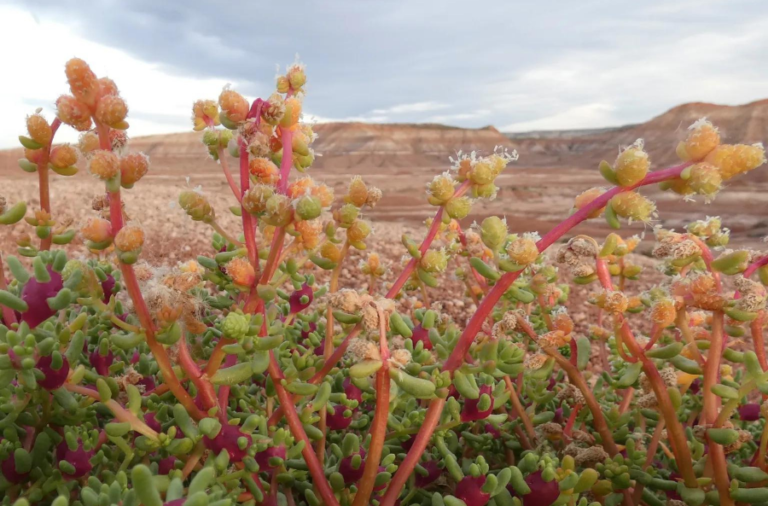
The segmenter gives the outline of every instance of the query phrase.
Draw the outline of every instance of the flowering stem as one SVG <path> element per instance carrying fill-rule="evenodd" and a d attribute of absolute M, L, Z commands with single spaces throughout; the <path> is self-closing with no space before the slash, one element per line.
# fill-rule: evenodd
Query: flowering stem
<path fill-rule="evenodd" d="M 228 163 L 226 160 L 223 148 L 219 147 L 217 150 L 217 155 L 221 166 L 228 183 L 235 197 L 240 204 L 242 201 L 242 194 L 235 181 L 229 168 Z M 241 150 L 241 157 L 243 153 Z M 246 155 L 247 158 L 247 152 Z"/>
<path fill-rule="evenodd" d="M 294 405 L 293 400 L 282 384 L 283 375 L 279 368 L 274 353 L 270 350 L 270 360 L 268 371 L 271 377 L 280 403 L 284 410 L 286 419 L 293 436 L 298 441 L 304 441 L 302 452 L 319 495 L 326 506 L 340 506 L 326 479 L 324 471 L 313 450 L 311 443 L 304 430 Z"/>
<path fill-rule="evenodd" d="M 206 409 L 209 410 L 219 405 L 213 386 L 195 362 L 190 353 L 186 342 L 186 338 L 183 334 L 178 343 L 178 362 L 187 376 L 195 386 L 199 392 Z M 223 410 L 221 408 L 218 413 L 221 415 Z"/>
<path fill-rule="evenodd" d="M 712 329 L 710 341 L 711 342 L 704 370 L 703 393 L 702 423 L 714 423 L 717 416 L 717 411 L 720 404 L 720 397 L 713 392 L 712 388 L 718 381 L 721 361 L 723 338 L 723 313 L 720 311 L 714 311 L 712 321 Z"/>
<path fill-rule="evenodd" d="M 362 328 L 358 322 L 331 355 L 329 359 L 325 360 L 322 368 L 309 381 L 310 383 L 317 384 L 332 370 L 341 359 L 350 343 L 359 333 Z M 411 259 L 385 296 L 387 298 L 394 298 L 408 279 L 415 268 L 416 264 L 416 259 Z M 423 254 L 428 250 L 438 231 L 444 209 L 440 206 L 434 218 L 431 226 L 419 249 L 419 251 Z M 269 425 L 273 425 L 279 421 L 283 414 L 283 410 L 281 406 L 269 417 Z M 469 184 L 465 182 L 458 188 L 457 192 L 465 192 Z"/>
<path fill-rule="evenodd" d="M 394 506 L 398 498 L 403 487 L 421 458 L 441 417 L 442 411 L 446 403 L 446 399 L 440 398 L 434 398 L 430 403 L 424 419 L 422 423 L 422 429 L 417 434 L 414 442 L 410 450 L 399 467 L 380 503 L 380 506 Z M 401 472 L 402 469 L 406 469 L 406 472 Z"/>
<path fill-rule="evenodd" d="M 292 146 L 293 132 L 287 128 L 281 128 L 281 140 L 283 148 L 283 154 L 281 162 L 281 177 L 279 182 L 278 191 L 284 195 L 286 192 L 291 168 L 293 164 L 292 157 Z"/>
<path fill-rule="evenodd" d="M 41 156 L 37 165 L 39 180 L 39 192 L 41 209 L 46 211 L 50 216 L 51 212 L 48 163 L 50 157 L 50 153 L 54 137 L 61 123 L 61 119 L 57 118 L 51 124 L 52 135 L 48 145 L 41 149 Z M 41 240 L 41 250 L 49 250 L 52 243 L 52 234 L 49 234 L 46 238 Z"/>
<path fill-rule="evenodd" d="M 376 372 L 376 406 L 372 425 L 369 432 L 371 436 L 363 474 L 358 485 L 358 490 L 351 506 L 365 506 L 369 504 L 369 499 L 374 487 L 383 449 L 386 432 L 389 410 L 390 387 L 389 366 L 389 352 L 386 334 L 387 321 L 382 310 L 378 308 L 379 321 L 380 349 L 383 366 Z"/>
<path fill-rule="evenodd" d="M 196 406 L 188 392 L 184 389 L 176 375 L 165 348 L 155 339 L 155 331 L 151 316 L 142 295 L 133 267 L 120 261 L 120 268 L 125 286 L 133 302 L 134 309 L 146 334 L 146 341 L 152 353 L 156 360 L 164 380 L 178 400 L 193 417 L 199 420 L 205 416 Z M 113 234 L 117 234 L 123 226 L 121 195 L 119 190 L 108 193 L 110 202 L 110 218 Z M 111 150 L 109 139 L 109 127 L 97 123 L 100 145 L 102 149 Z"/>
<path fill-rule="evenodd" d="M 535 439 L 535 429 L 519 398 L 512 382 L 511 378 L 507 375 L 504 379 L 509 393 L 511 402 L 517 414 L 521 419 L 528 435 L 531 439 Z"/>
<path fill-rule="evenodd" d="M 334 325 L 333 308 L 329 305 L 326 316 L 326 336 L 324 340 L 324 346 L 323 355 L 326 362 L 329 360 L 333 353 L 333 343 Z M 320 421 L 319 419 L 318 427 L 322 434 L 321 439 L 317 442 L 316 451 L 318 458 L 322 464 L 324 460 L 326 444 L 327 414 L 327 407 L 324 406 L 319 413 Z M 341 267 L 349 249 L 349 242 L 345 240 L 340 254 L 340 258 L 332 273 L 329 288 L 329 293 L 334 293 L 338 291 L 340 271 Z"/>
<path fill-rule="evenodd" d="M 575 226 L 587 219 L 591 213 L 604 207 L 612 197 L 622 192 L 632 190 L 639 187 L 657 183 L 678 177 L 691 163 L 687 162 L 682 164 L 651 173 L 633 187 L 614 187 L 596 198 L 556 226 L 537 243 L 537 247 L 540 252 L 544 251 Z M 443 369 L 452 372 L 460 366 L 487 316 L 513 282 L 521 275 L 522 271 L 505 273 L 482 300 L 480 306 L 470 320 L 451 354 L 444 364 Z M 424 443 L 420 446 L 415 443 L 396 473 L 381 503 L 382 506 L 393 506 L 400 492 L 424 450 L 439 419 L 445 400 L 435 398 L 430 403 L 422 429 L 417 438 L 417 443 Z M 681 467 L 690 466 L 690 476 L 686 476 L 686 483 L 696 486 L 695 477 L 692 473 L 690 458 Z M 689 481 L 692 476 L 693 482 Z"/>
<path fill-rule="evenodd" d="M 766 310 L 759 310 L 757 318 L 750 323 L 751 334 L 754 344 L 754 349 L 763 371 L 768 371 L 768 361 L 766 361 L 766 356 L 764 339 L 763 334 L 763 325 L 765 320 Z"/>
<path fill-rule="evenodd" d="M 243 231 L 249 260 L 256 274 L 256 279 L 259 279 L 259 275 L 260 267 L 259 263 L 258 250 L 255 239 L 255 228 L 254 219 L 248 211 L 241 205 L 241 214 L 243 227 Z M 241 196 L 245 194 L 249 188 L 250 184 L 249 173 L 249 157 L 247 147 L 241 137 L 239 141 L 240 153 L 240 182 L 241 186 L 240 191 Z"/>
<path fill-rule="evenodd" d="M 242 247 L 243 245 L 241 242 L 233 237 L 223 229 L 215 219 L 207 223 L 220 235 L 230 243 L 238 247 Z"/>
<path fill-rule="evenodd" d="M 618 453 L 618 449 L 613 439 L 611 429 L 608 427 L 599 404 L 595 398 L 590 388 L 576 367 L 567 359 L 561 355 L 556 350 L 544 349 L 545 353 L 554 358 L 558 365 L 565 371 L 569 378 L 570 382 L 580 390 L 585 399 L 587 406 L 592 414 L 595 428 L 601 437 L 603 446 L 610 455 L 614 456 Z"/>

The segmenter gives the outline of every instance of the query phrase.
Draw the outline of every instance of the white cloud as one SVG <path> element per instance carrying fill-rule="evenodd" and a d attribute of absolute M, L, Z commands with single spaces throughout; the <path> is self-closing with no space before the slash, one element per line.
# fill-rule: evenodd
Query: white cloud
<path fill-rule="evenodd" d="M 371 113 L 381 115 L 394 114 L 392 115 L 432 111 L 444 109 L 450 107 L 448 104 L 431 101 L 423 101 L 425 102 L 420 102 L 396 105 L 388 108 L 378 109 L 374 109 Z"/>
<path fill-rule="evenodd" d="M 517 132 L 524 132 L 542 130 L 593 128 L 616 125 L 620 120 L 613 115 L 614 109 L 611 105 L 602 103 L 594 103 L 570 108 L 559 113 L 529 121 L 514 123 L 501 127 L 500 131 Z"/>
<path fill-rule="evenodd" d="M 61 24 L 46 22 L 38 23 L 31 14 L 12 7 L 0 6 L 0 19 L 4 19 L 3 28 L 0 32 L 0 47 L 5 48 L 3 59 L 4 76 L 0 84 L 0 108 L 3 118 L 0 128 L 0 148 L 17 146 L 17 136 L 25 133 L 24 119 L 38 107 L 42 107 L 45 115 L 51 121 L 55 115 L 54 102 L 58 96 L 69 92 L 64 73 L 64 62 L 75 56 L 85 59 L 98 76 L 107 76 L 115 80 L 130 109 L 128 120 L 131 125 L 129 133 L 134 136 L 190 130 L 191 105 L 198 98 L 216 98 L 226 81 L 219 79 L 200 79 L 174 75 L 160 66 L 138 60 L 124 52 L 88 41 Z M 56 140 L 72 142 L 77 139 L 77 133 L 63 125 L 57 134 Z"/>

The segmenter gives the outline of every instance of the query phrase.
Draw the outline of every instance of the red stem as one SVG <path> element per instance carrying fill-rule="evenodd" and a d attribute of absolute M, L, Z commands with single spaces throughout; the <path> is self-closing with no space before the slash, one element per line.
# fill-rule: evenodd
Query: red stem
<path fill-rule="evenodd" d="M 252 215 L 241 205 L 241 213 L 245 242 L 249 260 L 256 274 L 256 279 L 259 279 L 259 269 L 258 250 L 255 239 L 255 226 Z M 249 159 L 247 147 L 241 137 L 239 141 L 240 153 L 240 184 L 241 182 L 240 196 L 244 195 L 249 188 L 250 184 L 249 173 Z"/>
<path fill-rule="evenodd" d="M 60 119 L 56 118 L 51 125 L 52 134 L 50 142 L 42 150 L 42 155 L 38 165 L 39 185 L 40 205 L 50 216 L 51 212 L 48 164 L 53 141 L 53 139 L 61 123 Z M 52 243 L 52 234 L 49 234 L 46 238 L 41 240 L 41 250 L 49 250 Z"/>
<path fill-rule="evenodd" d="M 359 483 L 359 487 L 354 500 L 352 506 L 365 506 L 369 504 L 370 496 L 373 490 L 381 459 L 386 432 L 389 412 L 390 390 L 389 363 L 388 365 L 389 352 L 386 334 L 387 321 L 382 310 L 378 310 L 379 320 L 380 346 L 381 356 L 384 364 L 376 373 L 376 404 L 373 422 L 370 430 L 371 438 L 363 474 Z"/>
<path fill-rule="evenodd" d="M 683 170 L 692 164 L 688 162 L 651 173 L 633 187 L 615 187 L 599 196 L 556 226 L 537 243 L 537 247 L 540 252 L 545 250 L 571 229 L 588 218 L 593 211 L 603 208 L 615 194 L 678 177 Z M 460 366 L 487 316 L 512 283 L 521 275 L 522 271 L 518 271 L 504 274 L 483 299 L 478 309 L 469 321 L 456 346 L 442 368 L 451 372 Z M 434 399 L 430 403 L 425 420 L 413 446 L 393 478 L 381 502 L 381 506 L 393 506 L 407 480 L 421 456 L 439 420 L 445 401 L 441 399 Z"/>
<path fill-rule="evenodd" d="M 325 476 L 324 470 L 317 459 L 312 445 L 304 430 L 290 394 L 286 391 L 281 382 L 283 375 L 279 368 L 274 353 L 270 351 L 270 361 L 268 370 L 273 382 L 279 401 L 285 412 L 285 417 L 294 438 L 298 441 L 304 441 L 304 446 L 302 452 L 315 486 L 322 500 L 326 506 L 340 506 L 335 497 Z"/>

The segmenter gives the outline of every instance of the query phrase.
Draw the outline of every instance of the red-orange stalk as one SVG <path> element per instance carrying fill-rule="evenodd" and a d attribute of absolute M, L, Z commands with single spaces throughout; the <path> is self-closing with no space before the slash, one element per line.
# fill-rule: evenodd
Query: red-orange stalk
<path fill-rule="evenodd" d="M 643 186 L 654 184 L 679 177 L 680 173 L 692 163 L 688 162 L 652 173 L 632 187 L 615 187 L 596 198 L 573 214 L 550 231 L 536 244 L 540 252 L 545 250 L 571 229 L 588 218 L 591 213 L 598 209 L 602 209 L 616 194 Z M 505 273 L 483 299 L 478 309 L 469 321 L 456 346 L 442 368 L 452 372 L 460 366 L 487 316 L 492 310 L 509 287 L 520 275 L 522 271 Z M 413 446 L 393 478 L 381 502 L 381 506 L 394 506 L 402 488 L 411 474 L 426 446 L 439 420 L 445 399 L 434 399 L 430 403 L 425 420 Z"/>
<path fill-rule="evenodd" d="M 383 312 L 379 308 L 378 312 L 379 318 L 380 350 L 383 366 L 376 372 L 376 406 L 372 425 L 370 429 L 371 436 L 364 469 L 352 506 L 365 506 L 369 504 L 370 496 L 373 490 L 381 459 L 386 432 L 389 412 L 390 388 L 389 365 L 389 352 L 386 334 L 387 321 Z"/>
<path fill-rule="evenodd" d="M 46 147 L 41 148 L 41 155 L 37 165 L 37 170 L 39 178 L 39 193 L 41 209 L 45 211 L 50 215 L 51 213 L 50 196 L 49 179 L 49 170 L 48 166 L 53 140 L 58 129 L 61 124 L 61 119 L 55 118 L 51 125 L 51 139 Z M 45 238 L 41 240 L 41 250 L 49 250 L 52 243 L 52 233 Z"/>
<path fill-rule="evenodd" d="M 120 262 L 120 267 L 125 287 L 134 305 L 134 309 L 145 332 L 147 344 L 156 360 L 164 381 L 172 392 L 194 419 L 201 419 L 206 416 L 198 409 L 190 395 L 184 388 L 176 376 L 165 348 L 156 340 L 154 324 L 142 295 L 135 273 L 131 265 Z M 123 226 L 121 195 L 119 190 L 108 193 L 110 202 L 110 218 L 113 235 L 117 234 Z M 102 149 L 111 150 L 109 138 L 109 127 L 97 123 L 100 145 Z"/>

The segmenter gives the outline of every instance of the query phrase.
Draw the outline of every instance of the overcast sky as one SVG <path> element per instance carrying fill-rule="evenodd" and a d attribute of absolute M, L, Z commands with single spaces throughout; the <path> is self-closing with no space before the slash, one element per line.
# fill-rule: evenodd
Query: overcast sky
<path fill-rule="evenodd" d="M 42 106 L 50 117 L 56 96 L 67 91 L 62 64 L 73 55 L 87 60 L 97 74 L 114 78 L 129 104 L 132 135 L 189 130 L 191 103 L 198 98 L 215 98 L 227 82 L 252 99 L 271 94 L 277 63 L 284 69 L 298 53 L 306 65 L 309 79 L 305 111 L 317 121 L 437 122 L 474 128 L 491 124 L 504 131 L 585 128 L 642 122 L 682 102 L 703 101 L 734 105 L 768 97 L 768 0 L 547 0 L 525 1 L 396 0 L 276 1 L 148 0 L 62 0 L 0 1 L 2 78 L 0 82 L 0 147 L 12 146 L 23 129 L 25 115 Z"/>

